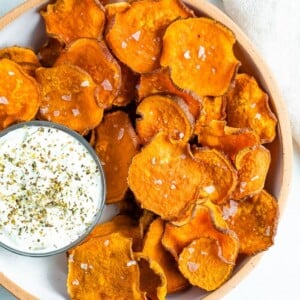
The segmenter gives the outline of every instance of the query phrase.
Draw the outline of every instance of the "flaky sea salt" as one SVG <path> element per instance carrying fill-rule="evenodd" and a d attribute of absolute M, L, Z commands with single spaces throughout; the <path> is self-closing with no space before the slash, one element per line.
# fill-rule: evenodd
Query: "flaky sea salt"
<path fill-rule="evenodd" d="M 128 261 L 126 265 L 127 265 L 127 267 L 133 266 L 137 264 L 138 263 L 134 260 L 129 260 L 131 261 Z"/>
<path fill-rule="evenodd" d="M 0 96 L 0 104 L 6 104 L 4 105 L 9 104 L 9 102 L 7 98 L 3 96 Z"/>
<path fill-rule="evenodd" d="M 117 140 L 121 140 L 123 138 L 124 134 L 124 128 L 120 128 L 119 132 L 118 133 Z"/>
<path fill-rule="evenodd" d="M 190 272 L 196 272 L 199 268 L 199 264 L 194 262 L 187 262 L 187 266 Z"/>
<path fill-rule="evenodd" d="M 185 59 L 191 59 L 190 51 L 188 50 L 186 50 L 183 55 Z"/>
<path fill-rule="evenodd" d="M 113 89 L 111 82 L 107 79 L 104 79 L 101 84 L 101 86 L 102 86 L 104 90 L 108 91 L 112 91 Z"/>
<path fill-rule="evenodd" d="M 141 33 L 140 29 L 139 31 L 138 31 L 133 34 L 132 33 L 132 38 L 137 41 L 139 41 Z"/>

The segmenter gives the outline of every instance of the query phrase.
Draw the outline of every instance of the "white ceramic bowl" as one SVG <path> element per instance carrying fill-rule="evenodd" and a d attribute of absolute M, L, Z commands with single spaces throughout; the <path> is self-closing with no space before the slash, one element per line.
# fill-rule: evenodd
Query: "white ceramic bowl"
<path fill-rule="evenodd" d="M 29 181 L 29 175 L 21 181 L 23 185 L 21 190 L 19 181 L 13 190 L 20 191 L 19 196 L 22 200 L 16 210 L 16 216 L 14 220 L 17 226 L 11 226 L 12 221 L 6 226 L 0 228 L 0 245 L 8 250 L 20 255 L 36 257 L 43 257 L 63 253 L 72 248 L 82 241 L 99 221 L 104 207 L 106 192 L 105 175 L 100 161 L 95 151 L 85 138 L 67 127 L 56 123 L 45 121 L 30 121 L 16 124 L 8 127 L 0 132 L 0 153 L 11 155 L 12 149 L 17 150 L 13 162 L 3 158 L 2 164 L 6 161 L 7 169 L 16 174 L 28 172 L 33 179 Z M 54 189 L 49 176 L 61 184 L 59 192 L 49 197 L 44 197 Z M 66 177 L 60 176 L 59 170 L 56 166 L 63 168 L 71 175 Z M 1 190 L 6 195 L 11 193 L 11 184 L 7 189 L 5 184 Z M 87 188 L 83 196 L 77 198 L 76 190 Z M 22 223 L 15 220 L 21 218 L 30 219 L 30 223 Z M 96 171 L 87 176 L 86 172 L 86 166 Z M 47 218 L 41 218 L 40 212 L 47 210 Z M 53 171 L 49 171 L 49 165 L 53 165 Z M 7 200 L 0 203 L 6 207 Z M 75 154 L 78 159 L 71 161 Z M 84 219 L 82 213 L 78 214 L 80 210 L 85 213 Z M 68 151 L 71 144 L 73 152 Z M 61 198 L 65 207 L 61 207 Z M 29 229 L 24 230 L 25 224 Z M 19 230 L 23 230 L 21 237 Z M 3 181 L 7 182 L 5 175 Z M 9 194 L 7 199 L 12 199 Z M 87 201 L 89 196 L 92 201 Z M 71 228 L 67 223 L 72 223 Z M 75 179 L 75 173 L 79 178 Z M 32 165 L 38 166 L 33 169 Z M 50 222 L 51 226 L 45 223 Z"/>
<path fill-rule="evenodd" d="M 216 20 L 222 23 L 232 30 L 235 34 L 237 39 L 235 50 L 236 55 L 242 63 L 242 70 L 252 75 L 256 78 L 260 85 L 270 95 L 270 106 L 275 113 L 278 119 L 277 136 L 276 140 L 267 147 L 271 150 L 272 160 L 270 170 L 267 178 L 266 185 L 267 190 L 273 194 L 278 200 L 281 213 L 284 208 L 290 183 L 292 159 L 292 141 L 287 112 L 285 105 L 269 70 L 250 41 L 234 22 L 224 14 L 217 8 L 205 0 L 184 0 L 188 5 L 193 8 L 199 16 L 207 16 Z M 37 50 L 44 40 L 44 29 L 38 11 L 49 1 L 41 0 L 29 0 L 0 20 L 0 47 L 13 45 L 16 44 L 26 46 L 30 46 Z M 34 278 L 36 285 L 40 283 L 41 289 L 35 287 L 27 280 L 22 280 L 6 267 L 3 274 L 0 273 L 0 282 L 20 298 L 24 298 L 28 292 L 32 293 L 40 297 L 44 294 L 49 299 L 65 299 L 67 296 L 65 288 L 65 282 L 59 283 L 57 279 L 51 289 L 45 282 L 45 278 Z M 192 288 L 182 293 L 170 296 L 169 299 L 175 300 L 184 299 L 203 299 L 208 300 L 219 299 L 236 286 L 257 264 L 263 253 L 254 256 L 240 259 L 231 278 L 217 290 L 211 293 L 207 293 L 197 288 Z M 39 264 L 34 265 L 37 269 L 46 270 L 50 261 L 40 261 Z M 104 212 L 103 217 L 107 220 L 110 216 L 110 212 Z M 65 280 L 65 270 L 61 271 L 60 279 Z M 50 262 L 56 264 L 56 260 Z M 21 268 L 19 272 L 25 272 Z M 61 257 L 56 259 L 61 261 Z"/>

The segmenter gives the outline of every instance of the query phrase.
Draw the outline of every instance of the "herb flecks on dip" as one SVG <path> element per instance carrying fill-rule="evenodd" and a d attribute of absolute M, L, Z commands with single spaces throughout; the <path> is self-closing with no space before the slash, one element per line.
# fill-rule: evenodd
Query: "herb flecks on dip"
<path fill-rule="evenodd" d="M 79 238 L 95 220 L 101 205 L 103 189 L 102 173 L 96 161 L 84 145 L 71 135 L 59 129 L 46 126 L 21 126 L 0 137 L 0 242 L 10 248 L 28 253 L 46 253 L 65 247 Z"/>

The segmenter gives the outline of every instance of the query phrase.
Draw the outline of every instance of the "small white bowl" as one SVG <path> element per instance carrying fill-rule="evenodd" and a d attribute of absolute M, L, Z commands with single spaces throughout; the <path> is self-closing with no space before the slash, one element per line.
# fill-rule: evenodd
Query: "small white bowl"
<path fill-rule="evenodd" d="M 2 187 L 0 194 L 0 208 L 6 212 L 1 214 L 0 220 L 3 225 L 0 229 L 0 246 L 5 248 L 15 253 L 27 256 L 49 256 L 64 252 L 73 247 L 86 237 L 99 220 L 105 203 L 105 179 L 103 170 L 97 155 L 91 146 L 83 137 L 67 127 L 55 123 L 44 121 L 30 121 L 11 126 L 0 132 L 1 179 Z"/>

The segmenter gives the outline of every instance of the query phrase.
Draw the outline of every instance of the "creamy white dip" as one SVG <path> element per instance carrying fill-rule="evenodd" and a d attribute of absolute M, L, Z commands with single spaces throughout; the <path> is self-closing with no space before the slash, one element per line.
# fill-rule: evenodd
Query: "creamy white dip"
<path fill-rule="evenodd" d="M 99 165 L 84 145 L 71 135 L 61 130 L 45 126 L 22 126 L 0 137 L 0 242 L 5 245 L 20 252 L 33 253 L 44 253 L 63 248 L 75 241 L 93 224 L 98 216 L 103 199 L 103 177 Z"/>

